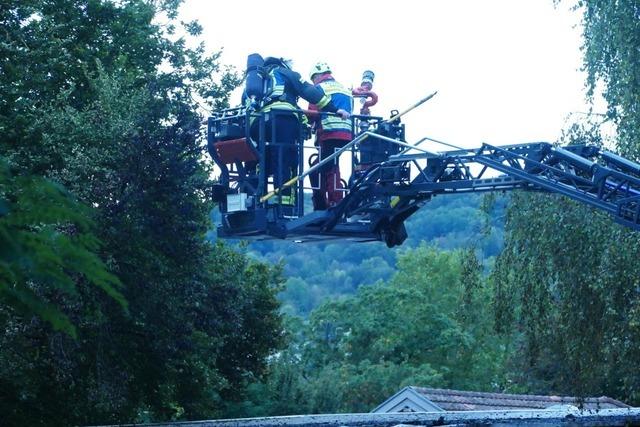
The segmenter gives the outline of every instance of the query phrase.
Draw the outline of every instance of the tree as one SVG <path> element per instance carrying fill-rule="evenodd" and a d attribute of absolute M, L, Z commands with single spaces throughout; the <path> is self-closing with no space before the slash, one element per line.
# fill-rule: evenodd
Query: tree
<path fill-rule="evenodd" d="M 515 328 L 513 336 L 523 356 L 512 361 L 521 374 L 516 375 L 517 382 L 531 391 L 589 395 L 607 394 L 633 404 L 638 402 L 640 385 L 635 374 L 628 369 L 638 363 L 637 303 L 637 284 L 640 277 L 636 261 L 638 254 L 638 233 L 613 224 L 601 214 L 562 198 L 537 195 L 517 195 L 509 209 L 506 231 L 505 249 L 497 261 L 494 277 L 498 329 L 506 333 Z M 606 118 L 615 125 L 617 134 L 613 144 L 620 153 L 632 159 L 640 159 L 639 78 L 640 57 L 637 48 L 640 38 L 637 1 L 584 0 L 576 3 L 576 9 L 583 13 L 583 39 L 584 67 L 588 74 L 587 86 L 591 100 L 600 89 L 608 105 Z M 574 124 L 560 142 L 603 144 L 599 126 Z"/>
<path fill-rule="evenodd" d="M 373 284 L 379 280 L 388 281 L 395 272 L 395 260 L 400 248 L 389 250 L 384 243 L 359 244 L 355 243 L 336 243 L 292 246 L 288 242 L 263 241 L 250 243 L 250 247 L 254 255 L 268 262 L 282 262 L 287 280 L 285 291 L 279 296 L 287 312 L 305 317 L 324 301 L 354 294 L 360 286 Z M 461 195 L 450 195 L 434 198 L 408 220 L 407 227 L 410 237 L 401 248 L 420 246 L 421 242 L 426 241 L 443 249 L 459 249 L 474 244 L 488 267 L 492 257 L 499 253 L 502 245 L 502 219 L 506 196 L 493 197 L 492 209 L 486 213 L 481 211 L 483 196 L 471 194 Z M 492 218 L 483 225 L 483 217 Z"/>
<path fill-rule="evenodd" d="M 203 44 L 189 49 L 187 40 L 174 35 L 178 1 L 35 0 L 27 2 L 10 1 L 0 8 L 3 24 L 0 63 L 6 72 L 0 74 L 0 123 L 6 135 L 0 146 L 12 167 L 64 185 L 78 200 L 91 207 L 97 236 L 103 243 L 98 254 L 123 285 L 121 292 L 128 302 L 128 313 L 93 287 L 77 286 L 78 294 L 56 296 L 55 303 L 76 327 L 78 340 L 56 332 L 36 318 L 0 317 L 0 410 L 9 425 L 70 425 L 212 417 L 218 415 L 225 399 L 263 373 L 267 356 L 280 346 L 282 339 L 277 299 L 281 281 L 279 269 L 250 260 L 244 253 L 220 244 L 208 244 L 210 171 L 205 161 L 197 101 L 217 106 L 226 105 L 229 91 L 238 84 L 238 76 L 219 65 L 219 54 L 205 56 Z M 194 36 L 201 29 L 191 22 L 185 28 Z"/>
<path fill-rule="evenodd" d="M 118 289 L 121 285 L 117 278 L 108 272 L 106 267 L 96 254 L 100 243 L 90 229 L 93 225 L 89 219 L 86 207 L 80 204 L 64 189 L 38 177 L 28 176 L 15 176 L 4 161 L 0 161 L 0 301 L 4 301 L 9 309 L 3 314 L 29 316 L 35 314 L 50 323 L 54 330 L 63 331 L 75 337 L 76 329 L 66 316 L 50 301 L 58 293 L 77 294 L 76 284 L 78 276 L 99 287 L 126 307 L 126 302 Z M 44 293 L 53 294 L 45 299 Z"/>
<path fill-rule="evenodd" d="M 606 215 L 562 197 L 546 195 L 515 194 L 507 214 L 505 249 L 497 259 L 492 276 L 497 332 L 512 336 L 514 343 L 520 350 L 511 361 L 515 382 L 528 391 L 536 393 L 559 393 L 584 396 L 607 394 L 632 403 L 637 398 L 638 384 L 627 368 L 636 364 L 638 355 L 635 351 L 638 296 L 635 291 L 640 272 L 635 261 L 640 254 L 637 233 L 613 223 Z M 590 141 L 581 127 L 574 127 L 568 137 L 569 141 Z"/>
<path fill-rule="evenodd" d="M 360 287 L 355 295 L 326 303 L 311 313 L 308 326 L 292 342 L 288 351 L 270 363 L 270 375 L 265 383 L 254 385 L 247 399 L 260 407 L 249 405 L 259 412 L 239 412 L 246 415 L 281 415 L 289 413 L 368 412 L 402 387 L 408 385 L 457 388 L 472 390 L 493 390 L 502 384 L 503 374 L 501 367 L 504 356 L 503 343 L 492 334 L 492 320 L 488 310 L 489 292 L 474 250 L 446 252 L 422 245 L 405 251 L 398 257 L 398 271 L 389 282 Z"/>
<path fill-rule="evenodd" d="M 587 85 L 591 97 L 601 89 L 608 106 L 607 117 L 615 124 L 618 135 L 617 146 L 621 153 L 636 160 L 640 159 L 640 111 L 638 104 L 640 97 L 640 57 L 637 52 L 640 44 L 640 22 L 638 18 L 638 5 L 636 0 L 622 0 L 614 2 L 603 0 L 580 0 L 576 5 L 583 13 L 583 39 L 584 67 L 588 74 Z"/>

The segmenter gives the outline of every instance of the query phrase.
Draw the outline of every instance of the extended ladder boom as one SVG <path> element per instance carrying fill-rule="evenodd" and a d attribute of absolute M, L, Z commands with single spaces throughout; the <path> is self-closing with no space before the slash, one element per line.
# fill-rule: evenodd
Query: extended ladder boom
<path fill-rule="evenodd" d="M 298 202 L 289 214 L 283 213 L 278 187 L 266 192 L 268 178 L 261 162 L 251 175 L 244 171 L 264 158 L 264 141 L 258 141 L 257 148 L 241 139 L 210 140 L 210 152 L 223 171 L 223 184 L 216 197 L 221 206 L 222 222 L 217 232 L 220 237 L 257 239 L 288 238 L 298 241 L 348 240 L 353 241 L 385 241 L 389 247 L 399 245 L 408 237 L 403 222 L 434 196 L 444 194 L 521 189 L 557 193 L 607 212 L 618 222 L 640 231 L 640 164 L 593 145 L 575 145 L 560 147 L 543 142 L 498 146 L 484 144 L 476 149 L 461 149 L 439 152 L 431 152 L 404 142 L 404 126 L 398 122 L 390 124 L 378 118 L 355 116 L 354 129 L 361 123 L 368 124 L 359 136 L 342 150 L 351 154 L 353 171 L 344 199 L 336 206 L 328 210 L 304 214 L 303 178 L 312 170 L 305 172 L 301 163 L 296 178 L 289 180 L 287 185 L 297 185 Z M 210 135 L 220 135 L 220 129 L 228 133 L 236 126 L 237 130 L 229 134 L 234 138 L 242 137 L 242 125 L 247 122 L 241 114 L 227 114 L 209 120 Z M 302 159 L 302 147 L 298 152 Z"/>
<path fill-rule="evenodd" d="M 522 189 L 557 193 L 608 212 L 618 222 L 636 229 L 640 229 L 640 165 L 611 152 L 587 145 L 558 147 L 543 142 L 498 147 L 486 144 L 475 150 L 458 150 L 439 153 L 398 154 L 371 170 L 363 180 L 355 185 L 337 214 L 349 215 L 354 212 L 359 213 L 370 211 L 370 215 L 377 211 L 384 219 L 384 225 L 388 224 L 387 236 L 382 236 L 390 246 L 400 244 L 406 235 L 402 222 L 434 195 L 455 193 Z M 418 173 L 414 178 L 398 178 L 409 165 L 414 166 Z M 390 198 L 389 208 L 384 212 L 375 201 Z M 420 162 L 425 160 L 427 166 L 421 166 Z"/>
<path fill-rule="evenodd" d="M 576 200 L 606 211 L 614 216 L 616 220 L 637 229 L 640 229 L 640 165 L 598 147 L 586 145 L 555 147 L 547 143 L 534 143 L 497 147 L 485 143 L 478 149 L 467 152 L 454 151 L 441 153 L 437 158 L 422 154 L 394 156 L 389 163 L 413 161 L 427 157 L 427 165 L 402 193 L 408 195 L 433 195 L 447 192 L 501 190 L 520 188 L 539 190 L 562 194 Z M 485 178 L 489 170 L 501 172 L 501 176 Z M 475 173 L 471 173 L 473 163 L 483 166 Z"/>

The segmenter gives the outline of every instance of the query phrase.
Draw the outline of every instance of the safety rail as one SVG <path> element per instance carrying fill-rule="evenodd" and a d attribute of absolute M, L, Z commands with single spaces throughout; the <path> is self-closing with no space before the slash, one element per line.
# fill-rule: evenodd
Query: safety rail
<path fill-rule="evenodd" d="M 297 170 L 294 177 L 307 177 L 310 173 L 304 170 L 305 160 L 305 150 L 311 148 L 304 142 L 310 139 L 304 124 L 303 115 L 337 115 L 337 113 L 320 112 L 300 109 L 282 109 L 274 108 L 267 112 L 257 112 L 249 108 L 238 107 L 219 111 L 207 120 L 208 149 L 212 158 L 221 172 L 218 186 L 214 190 L 214 200 L 219 203 L 223 212 L 229 210 L 225 197 L 230 193 L 245 193 L 247 202 L 276 211 L 272 216 L 286 217 L 281 211 L 283 190 L 295 185 L 295 207 L 289 218 L 304 216 L 304 189 L 315 189 L 305 186 L 302 180 L 291 180 L 282 169 L 267 172 L 267 152 L 277 157 L 277 164 L 282 165 L 289 149 L 294 148 L 297 158 Z M 288 143 L 276 140 L 277 126 L 270 126 L 270 135 L 267 128 L 269 122 L 275 123 L 278 116 L 296 114 L 299 122 L 297 144 L 293 147 Z M 355 134 L 367 133 L 366 129 L 379 126 L 385 121 L 382 117 L 365 115 L 350 115 L 351 127 Z M 356 154 L 355 144 L 350 144 L 352 170 L 355 170 L 360 160 Z M 330 157 L 331 161 L 347 150 L 341 150 Z M 312 167 L 312 173 L 320 168 Z M 245 206 L 244 198 L 241 207 Z"/>

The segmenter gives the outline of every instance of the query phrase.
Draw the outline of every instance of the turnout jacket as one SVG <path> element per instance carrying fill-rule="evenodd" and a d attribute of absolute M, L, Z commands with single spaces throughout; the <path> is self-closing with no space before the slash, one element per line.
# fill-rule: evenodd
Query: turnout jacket
<path fill-rule="evenodd" d="M 313 115 L 311 118 L 315 125 L 316 129 L 316 134 L 319 142 L 331 139 L 335 139 L 348 141 L 352 139 L 352 125 L 351 120 L 331 115 Z M 314 87 L 321 89 L 324 95 L 329 97 L 337 109 L 343 109 L 351 114 L 352 110 L 352 96 L 351 91 L 347 89 L 329 74 L 322 78 Z M 319 106 L 310 102 L 309 110 L 320 110 Z"/>

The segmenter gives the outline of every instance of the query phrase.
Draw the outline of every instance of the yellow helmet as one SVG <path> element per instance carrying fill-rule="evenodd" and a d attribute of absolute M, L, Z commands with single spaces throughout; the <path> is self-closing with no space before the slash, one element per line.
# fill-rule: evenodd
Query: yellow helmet
<path fill-rule="evenodd" d="M 329 65 L 325 62 L 317 62 L 311 69 L 309 73 L 309 78 L 312 79 L 315 74 L 330 73 L 331 73 L 331 69 Z"/>

